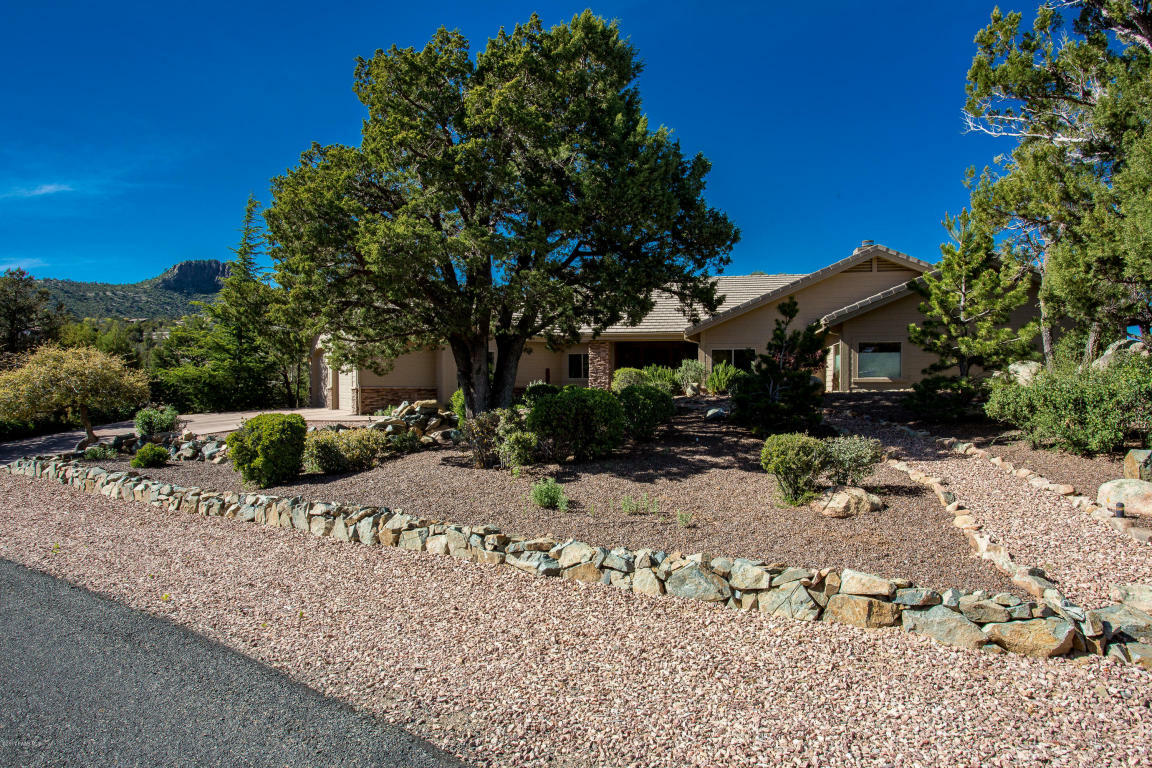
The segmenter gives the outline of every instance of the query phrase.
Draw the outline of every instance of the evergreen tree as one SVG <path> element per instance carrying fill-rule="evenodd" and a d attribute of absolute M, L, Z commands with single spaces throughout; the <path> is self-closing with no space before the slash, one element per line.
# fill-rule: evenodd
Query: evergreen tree
<path fill-rule="evenodd" d="M 988 370 L 1000 368 L 1012 361 L 1032 355 L 1031 343 L 1037 332 L 1037 322 L 1030 322 L 1020 329 L 1011 328 L 1011 314 L 1027 302 L 1033 274 L 1029 267 L 1010 257 L 1004 258 L 996 253 L 993 238 L 965 208 L 958 217 L 946 216 L 944 224 L 953 242 L 941 244 L 942 258 L 936 269 L 910 285 L 926 299 L 918 307 L 925 318 L 921 324 L 911 324 L 908 329 L 909 340 L 939 358 L 923 372 L 936 373 L 956 368 L 961 379 L 968 379 L 973 365 Z"/>
<path fill-rule="evenodd" d="M 22 269 L 7 269 L 0 277 L 0 353 L 15 354 L 31 349 L 55 337 L 66 318 L 61 304 L 53 305 L 48 291 L 38 286 L 36 280 Z"/>
<path fill-rule="evenodd" d="M 777 305 L 781 317 L 776 319 L 773 332 L 764 353 L 758 355 L 751 372 L 738 374 L 731 385 L 733 418 L 759 432 L 811 428 L 821 420 L 820 408 L 823 396 L 823 383 L 812 378 L 821 367 L 827 355 L 825 344 L 827 334 L 813 323 L 800 330 L 790 327 L 800 311 L 794 296 Z"/>

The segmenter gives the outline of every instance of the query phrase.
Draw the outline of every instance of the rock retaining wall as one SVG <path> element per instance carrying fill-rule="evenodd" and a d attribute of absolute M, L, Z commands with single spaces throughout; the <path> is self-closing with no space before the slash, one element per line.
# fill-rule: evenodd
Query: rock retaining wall
<path fill-rule="evenodd" d="M 1099 654 L 1152 667 L 1152 587 L 1132 585 L 1116 598 L 1121 602 L 1088 612 L 1070 603 L 1051 586 L 1029 601 L 1010 594 L 965 593 L 955 589 L 939 592 L 899 580 L 851 570 L 816 570 L 741 558 L 714 557 L 704 552 L 686 556 L 649 549 L 606 548 L 580 541 L 509 537 L 493 526 L 463 526 L 414 516 L 382 507 L 354 506 L 261 494 L 222 493 L 161 483 L 132 472 L 114 472 L 73 462 L 24 459 L 3 467 L 6 472 L 63 483 L 84 492 L 146 503 L 175 512 L 216 516 L 277 527 L 290 528 L 369 546 L 393 546 L 515 568 L 534 575 L 605 584 L 650 596 L 670 595 L 805 621 L 821 620 L 863 627 L 900 627 L 952 646 L 1046 657 L 1078 652 Z M 940 503 L 956 504 L 946 490 L 939 491 Z"/>

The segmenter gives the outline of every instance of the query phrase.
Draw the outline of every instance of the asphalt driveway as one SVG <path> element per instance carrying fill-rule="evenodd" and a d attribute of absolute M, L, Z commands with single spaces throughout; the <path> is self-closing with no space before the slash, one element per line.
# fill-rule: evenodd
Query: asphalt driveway
<path fill-rule="evenodd" d="M 57 579 L 0 559 L 0 766 L 411 766 L 419 768 L 458 767 L 464 764 L 402 730 L 381 723 L 222 646 L 168 622 L 131 609 Z"/>

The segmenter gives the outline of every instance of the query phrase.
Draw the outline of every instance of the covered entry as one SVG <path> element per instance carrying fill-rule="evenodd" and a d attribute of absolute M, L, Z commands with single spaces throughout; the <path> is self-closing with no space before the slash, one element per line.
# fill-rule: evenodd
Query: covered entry
<path fill-rule="evenodd" d="M 697 360 L 698 344 L 681 341 L 641 341 L 631 342 L 619 341 L 614 344 L 615 359 L 614 368 L 643 368 L 649 365 L 657 365 L 678 368 L 682 361 L 688 359 Z"/>

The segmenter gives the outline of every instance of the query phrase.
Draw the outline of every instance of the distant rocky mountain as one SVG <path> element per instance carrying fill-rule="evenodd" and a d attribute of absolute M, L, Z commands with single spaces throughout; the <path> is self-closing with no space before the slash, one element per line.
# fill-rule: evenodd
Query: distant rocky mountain
<path fill-rule="evenodd" d="M 46 278 L 39 282 L 52 293 L 55 299 L 63 303 L 66 311 L 78 318 L 90 317 L 95 318 L 117 317 L 124 318 L 175 318 L 197 311 L 192 302 L 211 300 L 219 290 L 220 282 L 228 273 L 228 264 L 217 260 L 191 260 L 178 263 L 160 275 L 137 283 L 124 284 L 84 282 Z"/>

